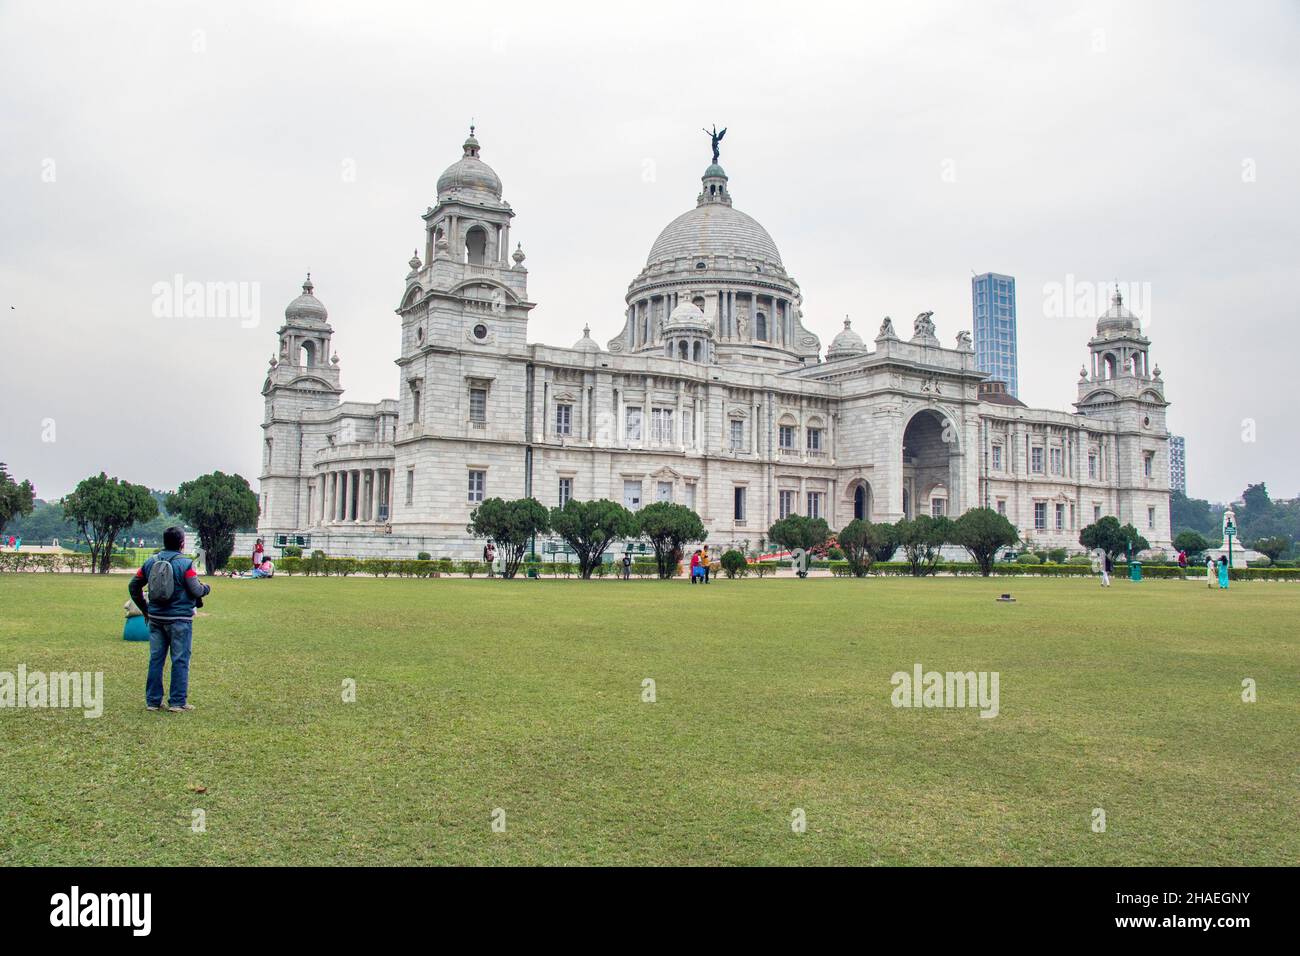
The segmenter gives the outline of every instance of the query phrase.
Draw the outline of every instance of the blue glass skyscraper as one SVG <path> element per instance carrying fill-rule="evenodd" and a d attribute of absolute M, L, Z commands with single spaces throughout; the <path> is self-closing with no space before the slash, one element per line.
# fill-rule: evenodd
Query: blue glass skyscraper
<path fill-rule="evenodd" d="M 977 369 L 989 374 L 991 379 L 1003 381 L 1012 396 L 1018 397 L 1016 307 L 1014 277 L 993 273 L 986 273 L 972 278 L 973 334 Z"/>

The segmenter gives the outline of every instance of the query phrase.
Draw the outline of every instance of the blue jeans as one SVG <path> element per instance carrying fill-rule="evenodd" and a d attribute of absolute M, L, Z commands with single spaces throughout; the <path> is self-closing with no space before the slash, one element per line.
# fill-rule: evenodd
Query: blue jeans
<path fill-rule="evenodd" d="M 146 688 L 146 702 L 148 706 L 161 706 L 163 695 L 163 668 L 169 652 L 172 660 L 169 705 L 176 707 L 186 705 L 187 699 L 192 638 L 192 620 L 161 621 L 150 619 L 150 656 Z"/>

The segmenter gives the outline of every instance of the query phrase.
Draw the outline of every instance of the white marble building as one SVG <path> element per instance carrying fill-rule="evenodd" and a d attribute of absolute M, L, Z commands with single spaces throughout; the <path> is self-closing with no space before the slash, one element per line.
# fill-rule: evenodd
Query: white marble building
<path fill-rule="evenodd" d="M 1139 324 L 1117 295 L 1090 340 L 1074 412 L 1029 409 L 976 371 L 968 332 L 942 346 L 928 312 L 900 331 L 886 318 L 870 345 L 845 323 L 821 358 L 819 339 L 803 325 L 801 293 L 765 228 L 733 206 L 727 175 L 716 162 L 706 169 L 695 205 L 666 225 L 628 289 L 622 327 L 603 349 L 586 330 L 570 348 L 528 342 L 529 301 L 524 252 L 509 241 L 514 212 L 471 130 L 460 157 L 437 181 L 437 202 L 423 213 L 423 255 L 412 256 L 397 310 L 400 330 L 397 397 L 376 404 L 344 402 L 332 327 L 309 279 L 288 308 L 265 382 L 260 534 L 275 542 L 300 540 L 331 555 L 472 557 L 480 550 L 464 530 L 470 513 L 483 497 L 533 496 L 549 507 L 573 498 L 611 498 L 634 508 L 659 499 L 686 504 L 701 513 L 712 545 L 759 544 L 771 522 L 790 512 L 822 516 L 836 529 L 858 515 L 879 523 L 921 512 L 955 515 L 977 505 L 1002 510 L 1036 546 L 1076 549 L 1079 528 L 1108 513 L 1133 524 L 1157 547 L 1169 547 L 1169 464 L 1163 383 Z M 346 335 L 371 333 L 343 320 Z"/>

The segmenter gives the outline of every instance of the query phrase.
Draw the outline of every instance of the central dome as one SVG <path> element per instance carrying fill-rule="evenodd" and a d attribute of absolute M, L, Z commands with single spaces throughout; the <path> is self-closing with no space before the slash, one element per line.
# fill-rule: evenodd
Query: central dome
<path fill-rule="evenodd" d="M 491 166 L 482 161 L 479 155 L 480 147 L 471 127 L 471 133 L 463 145 L 463 157 L 444 171 L 437 181 L 437 192 L 439 200 L 446 200 L 454 193 L 465 192 L 469 199 L 486 197 L 499 201 L 502 195 L 502 182 Z"/>
<path fill-rule="evenodd" d="M 783 268 L 779 252 L 770 235 L 755 219 L 731 206 L 720 203 L 706 203 L 692 209 L 673 220 L 660 234 L 654 243 L 648 257 L 647 266 L 683 259 L 704 256 L 733 256 L 753 260 Z"/>

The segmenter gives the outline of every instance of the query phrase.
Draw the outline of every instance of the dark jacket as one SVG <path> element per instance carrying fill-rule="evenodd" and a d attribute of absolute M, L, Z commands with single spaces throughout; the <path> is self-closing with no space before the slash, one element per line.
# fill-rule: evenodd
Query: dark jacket
<path fill-rule="evenodd" d="M 150 618 L 162 621 L 171 620 L 188 620 L 193 619 L 196 601 L 210 593 L 210 587 L 199 581 L 191 560 L 178 552 L 164 550 L 148 558 L 129 583 L 129 593 L 135 604 Z M 170 560 L 176 585 L 170 602 L 164 605 L 156 603 L 151 594 L 146 605 L 144 594 L 150 570 L 156 560 Z"/>

